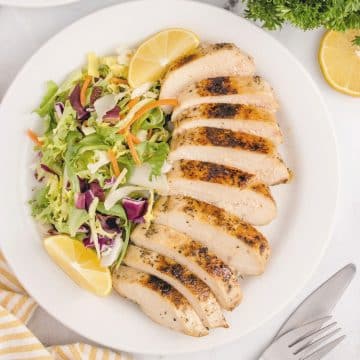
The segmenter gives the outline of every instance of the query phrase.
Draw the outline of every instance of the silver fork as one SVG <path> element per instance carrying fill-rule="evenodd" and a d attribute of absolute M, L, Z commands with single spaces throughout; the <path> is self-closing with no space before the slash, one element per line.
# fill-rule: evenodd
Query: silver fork
<path fill-rule="evenodd" d="M 324 343 L 334 337 L 341 329 L 337 327 L 337 323 L 333 322 L 328 325 L 322 326 L 331 319 L 331 315 L 323 318 L 313 321 L 288 332 L 281 337 L 267 348 L 260 358 L 259 360 L 320 360 L 337 346 L 346 336 L 340 336 L 329 342 Z"/>

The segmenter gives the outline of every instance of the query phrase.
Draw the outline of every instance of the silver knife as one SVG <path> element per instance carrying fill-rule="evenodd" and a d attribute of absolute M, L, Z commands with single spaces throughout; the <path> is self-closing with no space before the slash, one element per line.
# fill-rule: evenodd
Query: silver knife
<path fill-rule="evenodd" d="M 315 319 L 323 318 L 331 314 L 333 309 L 340 299 L 352 280 L 356 272 L 356 266 L 353 264 L 348 264 L 336 273 L 321 285 L 308 296 L 295 310 L 284 323 L 278 332 L 274 340 L 274 341 L 287 332 Z"/>

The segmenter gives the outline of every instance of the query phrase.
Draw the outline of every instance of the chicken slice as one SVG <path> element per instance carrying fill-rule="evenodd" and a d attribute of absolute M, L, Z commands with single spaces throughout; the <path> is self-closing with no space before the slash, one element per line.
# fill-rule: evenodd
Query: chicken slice
<path fill-rule="evenodd" d="M 208 331 L 201 322 L 201 320 L 186 298 L 170 285 L 156 277 L 126 266 L 120 266 L 113 274 L 113 285 L 115 290 L 122 296 L 131 300 L 139 305 L 143 312 L 153 320 L 161 325 L 188 335 L 197 337 L 207 335 Z"/>
<path fill-rule="evenodd" d="M 194 82 L 211 77 L 235 75 L 244 76 L 254 75 L 255 69 L 255 65 L 253 59 L 248 55 L 244 53 L 232 43 L 219 43 L 217 44 L 208 44 L 200 46 L 195 52 L 185 55 L 173 63 L 170 67 L 165 77 L 161 87 L 160 98 L 177 98 L 180 92 L 187 86 Z"/>
<path fill-rule="evenodd" d="M 246 222 L 255 225 L 265 225 L 272 221 L 276 215 L 276 205 L 267 186 L 255 181 L 255 176 L 237 169 L 213 163 L 188 160 L 181 160 L 175 162 L 171 171 L 167 174 L 169 186 L 169 195 L 177 195 L 188 196 L 217 206 L 239 217 Z"/>
<path fill-rule="evenodd" d="M 173 121 L 175 127 L 173 134 L 177 134 L 185 130 L 200 127 L 211 127 L 221 129 L 226 129 L 234 131 L 239 131 L 253 135 L 261 136 L 270 140 L 276 145 L 280 144 L 283 140 L 283 136 L 275 117 L 274 114 L 264 109 L 250 105 L 218 103 L 212 103 L 210 104 L 202 104 L 188 108 L 179 114 Z"/>
<path fill-rule="evenodd" d="M 257 106 L 269 111 L 274 112 L 278 109 L 278 103 L 270 86 L 266 81 L 258 76 L 247 76 L 243 77 L 235 76 L 227 76 L 223 77 L 216 77 L 205 79 L 190 85 L 181 92 L 178 97 L 179 105 L 175 107 L 172 116 L 173 120 L 185 109 L 196 105 L 208 103 L 218 103 L 241 104 Z"/>
<path fill-rule="evenodd" d="M 289 171 L 277 152 L 275 147 L 271 141 L 261 137 L 240 132 L 235 132 L 231 130 L 208 127 L 201 127 L 186 130 L 173 136 L 169 158 L 170 161 L 176 161 L 181 159 L 203 161 L 210 162 L 239 169 L 251 174 L 254 174 L 259 182 L 271 185 L 288 182 L 290 176 Z"/>
<path fill-rule="evenodd" d="M 198 241 L 205 246 L 225 263 L 234 269 L 240 275 L 260 275 L 264 270 L 270 255 L 270 247 L 266 238 L 257 230 L 252 226 L 242 221 L 237 217 L 215 206 L 189 197 L 175 196 L 161 197 L 155 206 L 154 215 L 156 223 L 168 226 L 191 237 L 194 241 Z"/>
<path fill-rule="evenodd" d="M 148 228 L 144 225 L 137 226 L 131 235 L 131 239 L 136 245 L 146 247 L 164 255 L 187 267 L 193 273 L 206 283 L 213 292 L 216 298 L 222 307 L 227 310 L 232 310 L 241 302 L 242 296 L 241 289 L 236 277 L 230 268 L 224 262 L 201 243 L 192 239 L 185 234 L 177 231 L 170 227 L 154 223 Z M 160 205 L 156 205 L 157 210 L 156 213 L 161 215 L 159 210 L 164 207 Z M 166 197 L 159 201 L 164 205 Z"/>
<path fill-rule="evenodd" d="M 220 307 L 209 287 L 184 266 L 169 258 L 151 250 L 131 245 L 130 245 L 127 251 L 126 257 L 124 259 L 124 264 L 139 270 L 151 274 L 168 283 L 181 293 L 189 302 L 200 317 L 203 323 L 207 328 L 228 327 Z"/>

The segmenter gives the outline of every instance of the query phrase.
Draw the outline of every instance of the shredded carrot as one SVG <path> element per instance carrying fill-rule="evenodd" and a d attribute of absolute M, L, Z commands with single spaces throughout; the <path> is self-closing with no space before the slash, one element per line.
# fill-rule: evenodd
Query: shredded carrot
<path fill-rule="evenodd" d="M 131 125 L 142 116 L 149 111 L 157 107 L 165 105 L 173 106 L 177 106 L 179 102 L 175 99 L 161 99 L 156 101 L 149 103 L 145 105 L 136 112 L 133 117 L 128 124 L 125 125 L 125 127 L 118 130 L 118 133 L 122 134 L 125 128 L 125 132 L 129 130 Z"/>
<path fill-rule="evenodd" d="M 134 160 L 136 165 L 141 165 L 141 161 L 135 148 L 133 140 L 131 136 L 129 134 L 127 137 L 127 141 L 130 151 L 131 154 Z"/>
<path fill-rule="evenodd" d="M 80 102 L 83 107 L 85 106 L 86 102 L 86 92 L 89 85 L 92 80 L 92 77 L 88 75 L 85 79 L 81 89 L 80 96 Z"/>
<path fill-rule="evenodd" d="M 116 157 L 114 153 L 111 149 L 109 149 L 107 154 L 112 166 L 115 175 L 117 178 L 120 174 L 120 171 L 118 163 Z"/>
<path fill-rule="evenodd" d="M 27 132 L 28 137 L 38 146 L 42 146 L 45 144 L 40 140 L 39 139 L 39 138 L 37 134 L 30 129 L 28 129 Z"/>
<path fill-rule="evenodd" d="M 141 97 L 136 97 L 133 99 L 131 99 L 127 105 L 128 106 L 128 110 L 130 110 L 132 108 L 139 102 L 140 98 Z"/>
<path fill-rule="evenodd" d="M 131 133 L 130 132 L 128 136 L 132 138 L 132 140 L 134 143 L 135 144 L 140 144 L 141 142 L 141 140 L 136 137 L 136 136 Z"/>
<path fill-rule="evenodd" d="M 112 77 L 109 81 L 111 83 L 116 85 L 123 84 L 127 85 L 128 84 L 127 80 L 120 78 L 116 77 Z"/>

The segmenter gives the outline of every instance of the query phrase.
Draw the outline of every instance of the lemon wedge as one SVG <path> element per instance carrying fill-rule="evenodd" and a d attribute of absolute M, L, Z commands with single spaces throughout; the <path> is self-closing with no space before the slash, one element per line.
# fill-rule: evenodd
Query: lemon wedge
<path fill-rule="evenodd" d="M 354 45 L 352 41 L 356 36 L 360 36 L 360 30 L 350 30 L 345 32 L 328 31 L 323 37 L 319 51 L 319 62 L 324 76 L 328 83 L 335 89 L 346 94 L 354 96 L 360 96 L 360 46 Z"/>
<path fill-rule="evenodd" d="M 196 34 L 188 30 L 177 28 L 167 29 L 154 35 L 141 44 L 136 51 L 130 61 L 128 76 L 128 82 L 133 87 L 137 87 L 145 83 L 158 80 L 170 64 L 172 62 L 181 56 L 195 49 L 199 44 L 199 39 Z"/>
<path fill-rule="evenodd" d="M 84 246 L 81 242 L 66 235 L 57 235 L 48 237 L 44 241 L 44 246 L 48 253 L 57 264 L 81 287 L 99 296 L 106 296 L 111 292 L 112 284 L 111 275 L 109 269 L 100 265 L 100 261 L 94 251 Z"/>

